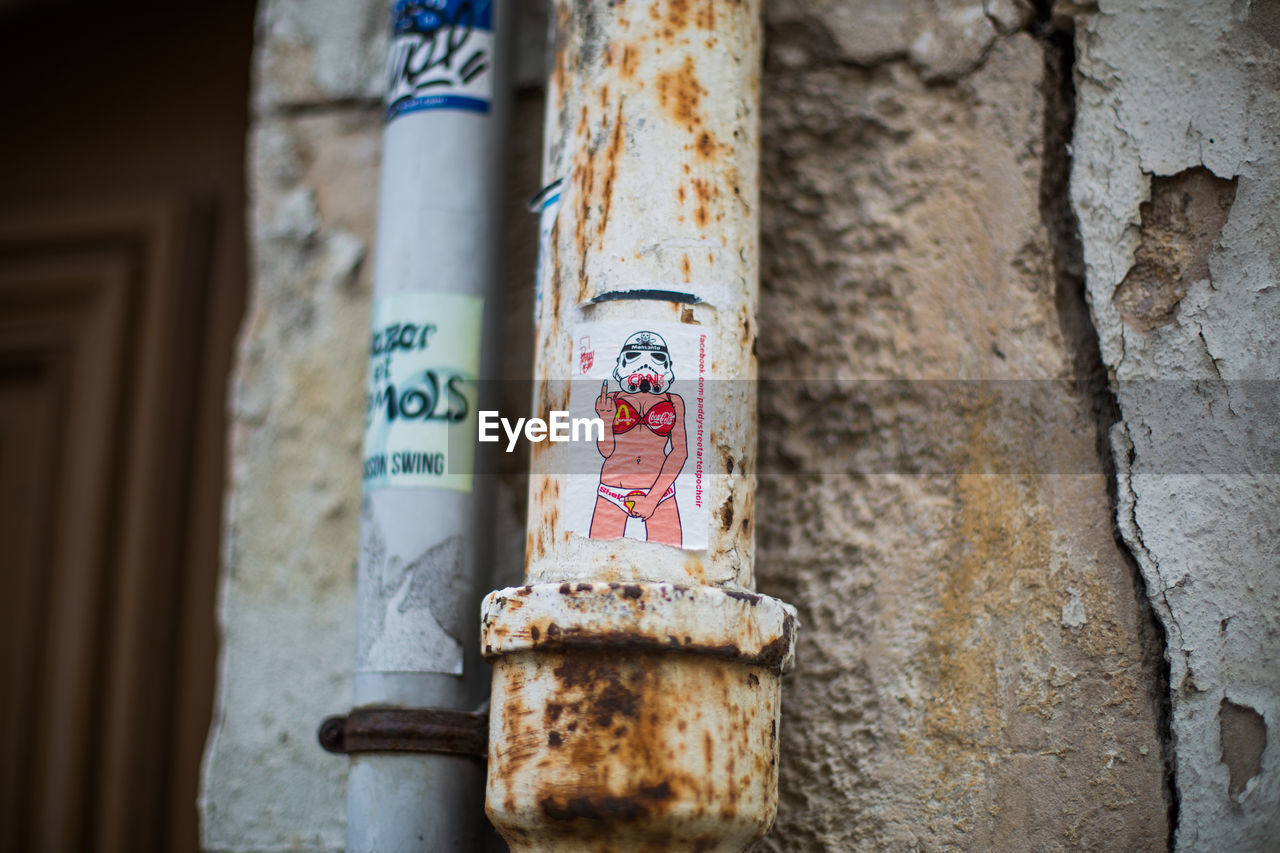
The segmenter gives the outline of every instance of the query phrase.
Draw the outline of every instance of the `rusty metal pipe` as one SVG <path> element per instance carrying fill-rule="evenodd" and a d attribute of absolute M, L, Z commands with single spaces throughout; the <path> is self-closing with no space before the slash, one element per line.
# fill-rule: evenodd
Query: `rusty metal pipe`
<path fill-rule="evenodd" d="M 513 850 L 743 850 L 768 831 L 776 813 L 780 675 L 792 662 L 796 618 L 789 605 L 749 591 L 753 588 L 759 101 L 761 42 L 761 0 L 666 0 L 643 4 L 588 0 L 555 0 L 554 62 L 548 86 L 543 182 L 558 185 L 558 203 L 543 202 L 535 365 L 535 413 L 597 414 L 606 424 L 607 436 L 589 444 L 533 444 L 525 587 L 495 591 L 484 602 L 482 629 L 483 654 L 494 664 L 486 810 Z"/>

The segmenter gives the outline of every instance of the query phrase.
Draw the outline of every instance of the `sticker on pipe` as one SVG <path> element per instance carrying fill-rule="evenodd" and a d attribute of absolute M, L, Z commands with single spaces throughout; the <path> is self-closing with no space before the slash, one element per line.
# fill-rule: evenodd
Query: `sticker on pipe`
<path fill-rule="evenodd" d="M 466 540 L 462 534 L 455 534 L 436 543 L 405 548 L 402 518 L 385 525 L 380 524 L 370 495 L 363 497 L 362 508 L 357 615 L 358 622 L 356 672 L 431 672 L 462 675 L 464 663 L 462 638 L 466 637 L 466 614 L 454 604 L 465 596 L 469 569 Z"/>
<path fill-rule="evenodd" d="M 389 52 L 385 119 L 389 122 L 404 115 L 425 110 L 457 110 L 481 113 L 489 113 L 493 91 L 494 36 L 492 0 L 397 0 L 393 8 L 393 34 Z"/>
<path fill-rule="evenodd" d="M 572 418 L 597 416 L 603 423 L 603 435 L 589 445 L 573 447 L 575 476 L 569 477 L 570 530 L 584 537 L 605 540 L 628 538 L 656 542 L 690 550 L 707 549 L 709 520 L 704 491 L 703 472 L 706 453 L 706 372 L 711 360 L 708 335 L 698 327 L 680 324 L 585 323 L 575 326 L 570 406 Z"/>
<path fill-rule="evenodd" d="M 477 413 L 477 391 L 483 299 L 468 294 L 414 293 L 388 296 L 375 302 L 370 352 L 363 462 L 363 485 L 365 490 L 400 487 L 435 487 L 470 492 L 473 486 Z"/>

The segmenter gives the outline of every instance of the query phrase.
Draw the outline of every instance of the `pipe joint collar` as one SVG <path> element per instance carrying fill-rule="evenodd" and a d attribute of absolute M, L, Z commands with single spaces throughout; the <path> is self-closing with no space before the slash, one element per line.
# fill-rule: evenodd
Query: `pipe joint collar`
<path fill-rule="evenodd" d="M 797 619 L 794 607 L 779 600 L 751 592 L 716 587 L 650 583 L 565 582 L 507 588 L 490 593 L 482 604 L 482 641 L 484 657 L 489 660 L 524 651 L 555 651 L 582 649 L 681 653 L 731 660 L 784 673 L 793 668 Z"/>

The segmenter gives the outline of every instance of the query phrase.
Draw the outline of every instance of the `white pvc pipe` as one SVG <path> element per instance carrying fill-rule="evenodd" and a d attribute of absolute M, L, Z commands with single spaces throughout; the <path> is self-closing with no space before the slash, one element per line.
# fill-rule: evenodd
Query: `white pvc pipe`
<path fill-rule="evenodd" d="M 487 478 L 471 476 L 480 380 L 494 375 L 501 226 L 500 185 L 507 107 L 509 8 L 504 0 L 398 0 L 393 7 L 379 208 L 364 463 L 364 501 L 358 575 L 358 631 L 354 684 L 356 705 L 474 709 L 488 697 L 489 673 L 476 648 L 479 600 L 488 583 Z M 348 849 L 354 852 L 476 850 L 483 830 L 483 763 L 466 757 L 407 753 L 363 753 L 352 756 L 348 790 Z"/>

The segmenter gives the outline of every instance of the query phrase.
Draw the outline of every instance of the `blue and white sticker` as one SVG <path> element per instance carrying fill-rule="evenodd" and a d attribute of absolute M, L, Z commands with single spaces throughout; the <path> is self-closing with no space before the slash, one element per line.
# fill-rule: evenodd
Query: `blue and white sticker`
<path fill-rule="evenodd" d="M 400 116 L 423 110 L 448 109 L 484 113 L 489 113 L 493 91 L 494 36 L 492 0 L 397 0 L 393 8 L 393 32 L 389 55 L 385 118 L 389 122 Z"/>
<path fill-rule="evenodd" d="M 535 323 L 540 315 L 544 282 L 543 265 L 544 261 L 549 261 L 551 248 L 550 241 L 560 203 L 563 179 L 558 179 L 539 191 L 529 203 L 529 210 L 539 215 L 539 259 L 535 273 L 535 288 L 534 317 Z"/>

